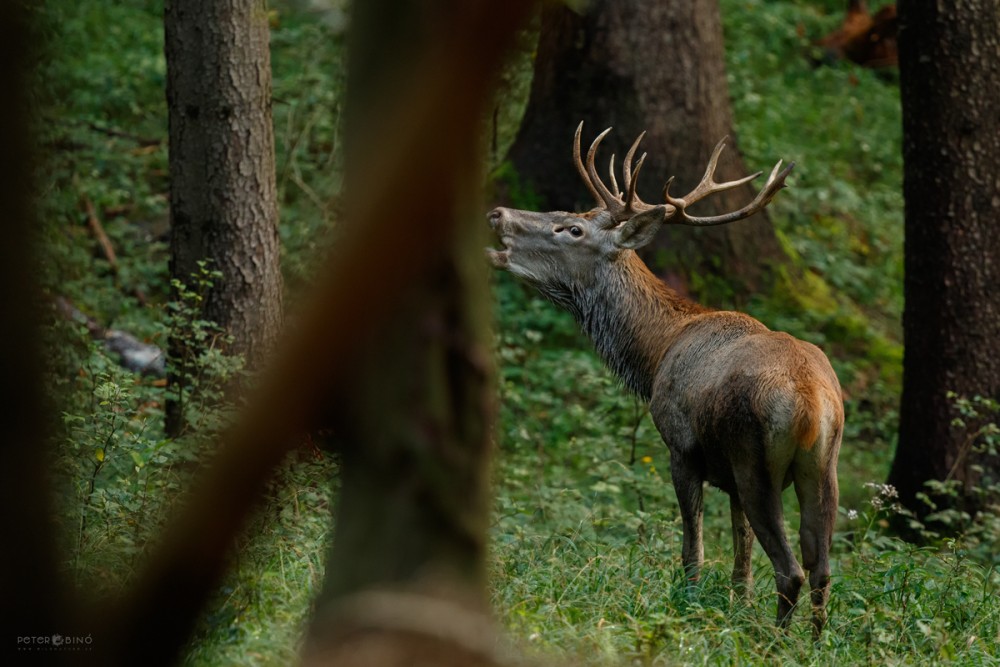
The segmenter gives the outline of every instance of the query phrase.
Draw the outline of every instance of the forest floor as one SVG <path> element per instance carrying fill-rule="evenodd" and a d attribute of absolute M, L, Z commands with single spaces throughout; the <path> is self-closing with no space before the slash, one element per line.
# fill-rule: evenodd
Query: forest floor
<path fill-rule="evenodd" d="M 490 568 L 495 614 L 514 640 L 541 664 L 1000 664 L 1000 535 L 970 524 L 956 536 L 917 547 L 887 531 L 896 506 L 884 481 L 894 450 L 901 371 L 902 251 L 901 139 L 898 86 L 894 78 L 845 64 L 813 67 L 810 42 L 839 24 L 843 3 L 826 0 L 723 0 L 729 80 L 739 144 L 748 165 L 764 167 L 782 156 L 798 163 L 791 185 L 770 208 L 782 241 L 808 277 L 795 294 L 763 294 L 739 305 L 717 296 L 716 307 L 740 307 L 769 325 L 818 344 L 828 352 L 846 390 L 847 424 L 840 466 L 841 512 L 835 541 L 829 627 L 817 644 L 810 640 L 807 610 L 799 608 L 788 634 L 774 632 L 773 573 L 761 549 L 754 549 L 755 592 L 748 604 L 730 604 L 729 510 L 724 493 L 708 491 L 705 512 L 706 568 L 697 590 L 688 591 L 680 564 L 681 522 L 667 473 L 668 455 L 643 406 L 620 389 L 568 317 L 504 275 L 495 283 L 500 405 L 494 480 L 496 498 Z M 162 346 L 169 329 L 200 336 L 199 326 L 173 307 L 167 268 L 167 145 L 161 0 L 106 4 L 54 0 L 40 7 L 39 136 L 45 159 L 39 174 L 43 282 L 50 297 L 64 297 L 97 322 Z M 162 433 L 161 383 L 125 372 L 78 324 L 56 321 L 46 334 L 51 352 L 50 384 L 63 416 L 56 444 L 67 568 L 83 590 L 98 596 L 125 587 L 196 463 L 208 457 L 203 439 L 167 440 Z M 215 599 L 186 658 L 189 665 L 278 665 L 294 663 L 312 599 L 322 581 L 336 480 L 336 461 L 305 452 L 286 466 L 265 509 L 245 535 L 233 570 Z M 344 83 L 343 43 L 338 16 L 287 0 L 272 3 L 272 50 L 283 266 L 292 307 L 331 240 L 337 219 L 341 165 L 337 131 Z M 493 173 L 509 174 L 500 157 L 516 130 L 530 78 L 530 33 L 503 80 Z M 233 369 L 231 359 L 203 359 L 201 433 L 209 434 L 228 418 L 210 398 Z M 92 209 L 117 252 L 114 267 L 95 241 L 87 210 Z M 796 535 L 797 513 L 788 493 L 789 534 Z"/>

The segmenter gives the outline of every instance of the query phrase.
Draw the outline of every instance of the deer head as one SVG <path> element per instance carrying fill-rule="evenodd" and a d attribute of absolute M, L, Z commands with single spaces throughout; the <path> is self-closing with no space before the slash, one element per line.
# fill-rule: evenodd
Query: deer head
<path fill-rule="evenodd" d="M 781 161 L 774 167 L 765 185 L 751 203 L 736 211 L 717 216 L 699 217 L 688 214 L 688 207 L 712 194 L 733 188 L 755 179 L 761 172 L 733 181 L 718 183 L 713 180 L 718 160 L 725 145 L 725 137 L 715 148 L 700 183 L 687 195 L 677 198 L 671 196 L 669 191 L 673 178 L 667 180 L 663 193 L 665 203 L 655 205 L 644 203 L 636 192 L 637 178 L 646 157 L 645 153 L 634 162 L 635 155 L 644 133 L 635 140 L 622 163 L 622 183 L 620 189 L 615 174 L 615 159 L 612 154 L 609 169 L 610 189 L 601 179 L 594 164 L 598 147 L 611 128 L 598 135 L 589 148 L 585 164 L 581 156 L 582 121 L 575 132 L 573 152 L 576 168 L 597 203 L 596 207 L 585 213 L 561 212 L 532 212 L 500 207 L 490 212 L 488 218 L 502 245 L 502 249 L 488 249 L 488 256 L 495 267 L 508 270 L 541 288 L 585 288 L 596 279 L 598 263 L 612 262 L 624 252 L 634 250 L 650 242 L 663 223 L 702 226 L 720 225 L 746 218 L 764 208 L 781 188 L 794 163 L 781 170 Z"/>

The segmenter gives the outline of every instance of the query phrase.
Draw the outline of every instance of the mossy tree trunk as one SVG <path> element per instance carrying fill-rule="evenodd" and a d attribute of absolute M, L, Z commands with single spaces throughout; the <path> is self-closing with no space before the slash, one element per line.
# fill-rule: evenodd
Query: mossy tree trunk
<path fill-rule="evenodd" d="M 265 0 L 167 0 L 165 7 L 165 43 L 169 124 L 171 240 L 171 277 L 187 284 L 199 270 L 199 262 L 207 261 L 209 269 L 220 273 L 204 297 L 202 317 L 219 325 L 233 340 L 227 352 L 244 355 L 252 367 L 268 349 L 280 328 L 282 317 L 282 286 L 275 177 L 274 139 L 271 112 L 271 81 L 268 20 Z M 176 389 L 196 352 L 188 349 L 191 341 L 172 340 L 169 352 L 174 369 L 169 380 Z M 176 399 L 168 404 L 167 424 L 170 435 L 179 435 L 184 429 L 183 407 Z"/>
<path fill-rule="evenodd" d="M 981 440 L 969 437 L 983 421 L 961 427 L 951 424 L 957 414 L 947 392 L 969 397 L 1000 398 L 1000 128 L 1000 4 L 995 0 L 977 0 L 949 5 L 913 0 L 899 3 L 900 75 L 904 140 L 905 249 L 904 371 L 898 447 L 888 481 L 897 487 L 903 503 L 924 515 L 929 509 L 915 497 L 929 480 L 954 480 L 963 484 L 966 509 L 981 509 L 983 500 L 972 491 L 985 480 L 1000 481 L 1000 460 L 971 451 Z"/>
<path fill-rule="evenodd" d="M 664 181 L 673 174 L 677 177 L 670 193 L 680 196 L 698 184 L 715 144 L 725 136 L 731 137 L 717 173 L 720 182 L 748 174 L 735 146 L 731 108 L 725 73 L 723 36 L 717 0 L 684 0 L 661 2 L 654 0 L 594 0 L 582 15 L 556 2 L 544 10 L 531 94 L 521 129 L 509 155 L 519 174 L 550 209 L 585 210 L 594 205 L 571 164 L 572 133 L 581 120 L 585 121 L 585 142 L 610 125 L 615 128 L 602 145 L 602 175 L 612 152 L 620 159 L 639 132 L 647 131 L 641 150 L 649 152 L 637 190 L 646 201 L 660 202 Z M 643 253 L 644 259 L 661 275 L 685 282 L 693 273 L 723 277 L 739 295 L 764 288 L 772 279 L 771 265 L 785 259 L 766 212 L 747 220 L 714 228 L 667 227 Z M 741 208 L 755 195 L 752 184 L 711 197 L 696 208 L 708 216 Z"/>

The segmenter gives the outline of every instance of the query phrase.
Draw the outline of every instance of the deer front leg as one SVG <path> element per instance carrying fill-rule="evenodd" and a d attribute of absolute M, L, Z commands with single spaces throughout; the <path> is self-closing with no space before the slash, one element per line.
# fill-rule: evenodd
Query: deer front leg
<path fill-rule="evenodd" d="M 698 581 L 703 560 L 702 523 L 703 517 L 703 483 L 701 478 L 693 467 L 687 464 L 682 457 L 672 451 L 671 458 L 671 474 L 681 513 L 683 529 L 682 561 L 689 584 Z"/>
<path fill-rule="evenodd" d="M 752 595 L 753 589 L 753 575 L 751 565 L 751 557 L 754 540 L 754 534 L 736 493 L 731 493 L 730 498 L 731 516 L 734 551 L 734 566 L 732 576 L 733 588 L 730 601 L 735 601 L 736 597 L 746 602 Z"/>

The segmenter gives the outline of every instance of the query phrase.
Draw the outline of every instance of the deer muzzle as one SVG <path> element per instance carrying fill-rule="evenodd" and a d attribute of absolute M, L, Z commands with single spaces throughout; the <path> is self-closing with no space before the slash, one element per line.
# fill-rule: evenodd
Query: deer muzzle
<path fill-rule="evenodd" d="M 500 249 L 486 248 L 487 257 L 495 268 L 509 269 L 510 254 L 505 237 L 504 220 L 505 209 L 499 207 L 492 210 L 487 216 L 488 222 L 491 228 L 497 235 L 499 242 L 504 248 Z"/>

